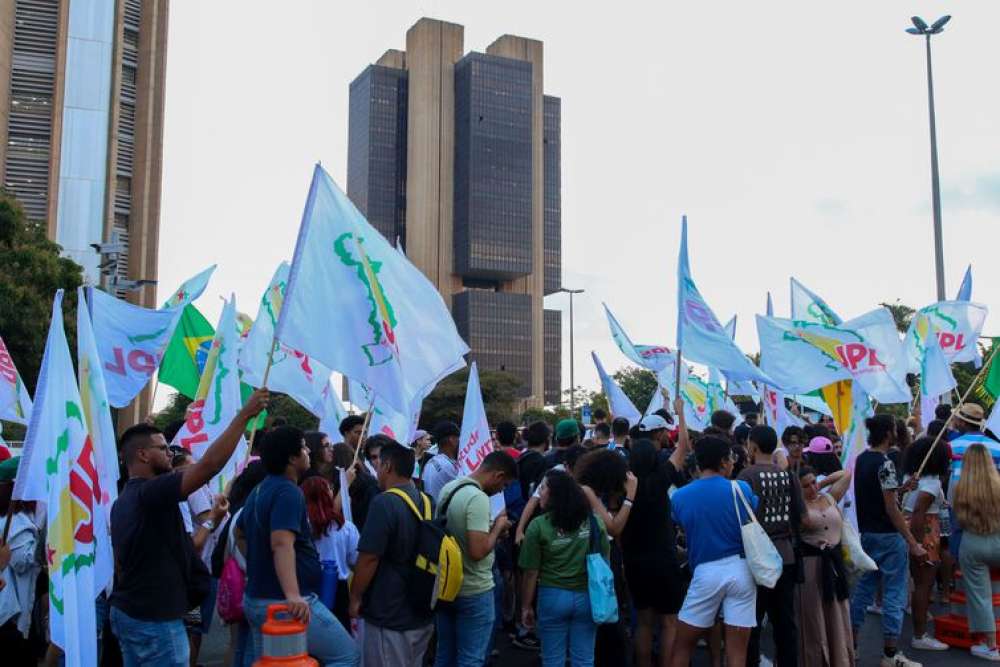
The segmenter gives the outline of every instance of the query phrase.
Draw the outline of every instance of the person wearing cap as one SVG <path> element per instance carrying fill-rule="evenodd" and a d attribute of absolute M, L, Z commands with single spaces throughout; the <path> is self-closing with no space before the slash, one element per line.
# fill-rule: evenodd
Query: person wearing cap
<path fill-rule="evenodd" d="M 426 430 L 418 429 L 414 432 L 410 447 L 414 452 L 415 462 L 413 476 L 414 480 L 420 480 L 423 464 L 423 460 L 426 453 L 431 447 L 431 440 L 430 435 Z"/>
<path fill-rule="evenodd" d="M 553 468 L 558 465 L 564 463 L 567 450 L 574 445 L 579 444 L 580 440 L 580 434 L 578 425 L 576 421 L 572 419 L 563 419 L 557 423 L 555 430 L 555 446 L 545 454 L 546 465 L 547 469 Z"/>
<path fill-rule="evenodd" d="M 816 436 L 811 438 L 803 453 L 804 460 L 815 472 L 818 482 L 822 483 L 825 478 L 842 469 L 840 460 L 835 453 L 834 446 L 830 438 L 823 436 Z"/>
<path fill-rule="evenodd" d="M 457 460 L 460 432 L 459 426 L 453 422 L 447 421 L 441 421 L 435 426 L 433 431 L 437 446 L 437 453 L 425 464 L 421 475 L 424 490 L 433 500 L 437 501 L 439 494 L 445 485 L 456 478 L 458 474 L 458 464 Z"/>
<path fill-rule="evenodd" d="M 639 438 L 649 439 L 654 445 L 658 451 L 658 459 L 661 463 L 670 457 L 672 448 L 670 438 L 670 424 L 662 417 L 654 413 L 643 418 L 639 423 L 636 428 Z"/>

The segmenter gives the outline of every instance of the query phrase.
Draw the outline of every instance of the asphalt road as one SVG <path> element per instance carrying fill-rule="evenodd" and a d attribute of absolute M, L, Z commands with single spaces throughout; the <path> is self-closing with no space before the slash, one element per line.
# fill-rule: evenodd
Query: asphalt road
<path fill-rule="evenodd" d="M 953 649 L 942 652 L 916 651 L 909 647 L 912 627 L 908 616 L 904 622 L 904 634 L 901 645 L 906 655 L 928 667 L 968 667 L 985 665 L 985 661 L 971 657 L 967 651 Z M 862 630 L 857 664 L 861 667 L 878 666 L 881 655 L 882 644 L 879 617 L 870 613 Z M 206 637 L 199 662 L 206 667 L 221 667 L 229 631 L 216 619 L 212 632 Z M 494 667 L 536 667 L 541 664 L 537 653 L 525 651 L 509 645 L 504 638 L 498 644 L 502 655 L 492 663 Z M 706 651 L 700 648 L 693 663 L 697 667 L 709 667 L 711 663 Z M 765 629 L 764 656 L 769 659 L 773 656 L 773 649 L 768 640 L 769 630 Z"/>

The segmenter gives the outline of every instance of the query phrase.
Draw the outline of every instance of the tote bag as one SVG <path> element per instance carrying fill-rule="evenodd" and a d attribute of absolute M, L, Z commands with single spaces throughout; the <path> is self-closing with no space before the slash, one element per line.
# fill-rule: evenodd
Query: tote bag
<path fill-rule="evenodd" d="M 746 560 L 752 575 L 757 584 L 766 588 L 774 588 L 783 570 L 783 559 L 764 529 L 758 522 L 754 513 L 737 482 L 732 480 L 733 502 L 740 528 Z M 749 521 L 745 525 L 742 521 L 737 497 L 745 508 Z"/>
<path fill-rule="evenodd" d="M 600 547 L 600 530 L 595 517 L 591 513 L 590 518 L 590 540 L 586 562 L 588 578 L 588 590 L 593 621 L 597 624 L 617 623 L 618 619 L 618 605 L 615 590 L 613 573 L 602 553 Z"/>
<path fill-rule="evenodd" d="M 842 517 L 842 523 L 841 546 L 844 564 L 849 573 L 855 576 L 877 570 L 877 564 L 863 549 L 859 534 L 853 525 L 846 517 Z"/>

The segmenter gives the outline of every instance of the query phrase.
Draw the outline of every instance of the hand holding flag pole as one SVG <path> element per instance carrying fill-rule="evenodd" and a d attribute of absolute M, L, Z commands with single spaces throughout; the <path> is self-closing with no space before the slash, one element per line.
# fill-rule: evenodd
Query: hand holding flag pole
<path fill-rule="evenodd" d="M 989 366 L 996 352 L 996 347 L 990 352 L 990 359 L 986 360 L 973 380 L 969 385 L 957 404 L 953 405 L 948 421 L 952 419 L 964 403 L 972 391 L 978 384 L 982 377 L 984 372 Z M 943 427 L 936 437 L 920 465 L 916 473 L 916 477 L 919 478 L 926 464 L 945 431 Z"/>

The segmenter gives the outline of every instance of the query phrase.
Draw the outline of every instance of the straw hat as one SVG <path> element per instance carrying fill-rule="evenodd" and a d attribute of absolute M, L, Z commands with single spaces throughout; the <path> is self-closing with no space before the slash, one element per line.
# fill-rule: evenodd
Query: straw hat
<path fill-rule="evenodd" d="M 983 409 L 980 405 L 972 403 L 965 403 L 954 413 L 954 417 L 966 422 L 978 428 L 982 428 L 985 415 Z"/>

